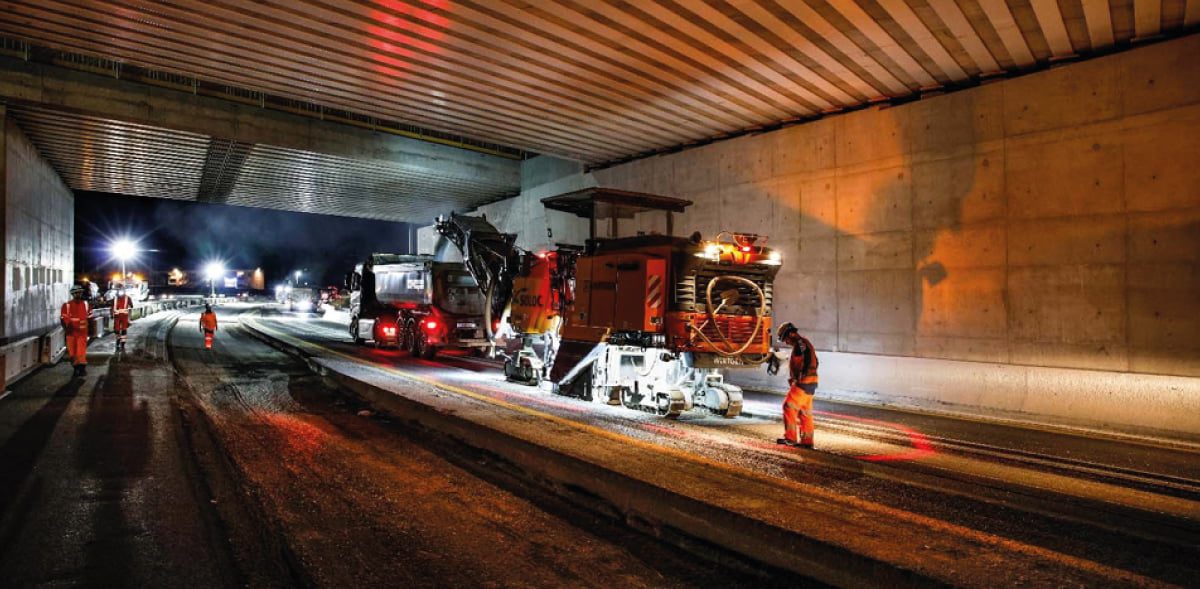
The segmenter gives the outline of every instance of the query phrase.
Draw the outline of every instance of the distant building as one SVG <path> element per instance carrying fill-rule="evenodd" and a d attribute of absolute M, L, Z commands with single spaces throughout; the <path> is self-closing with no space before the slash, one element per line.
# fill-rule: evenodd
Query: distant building
<path fill-rule="evenodd" d="M 162 287 L 204 289 L 208 288 L 208 281 L 202 269 L 186 270 L 178 268 L 173 268 L 169 270 L 160 270 L 147 273 L 150 287 Z M 218 289 L 265 290 L 265 276 L 261 268 L 253 269 L 231 269 L 226 271 L 224 276 L 218 280 L 216 285 Z"/>

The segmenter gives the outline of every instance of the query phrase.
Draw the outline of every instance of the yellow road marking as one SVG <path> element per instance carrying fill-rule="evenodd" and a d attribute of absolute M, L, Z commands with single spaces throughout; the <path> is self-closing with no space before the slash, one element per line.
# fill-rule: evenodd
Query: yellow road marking
<path fill-rule="evenodd" d="M 720 470 L 739 477 L 753 479 L 761 483 L 789 487 L 801 496 L 818 496 L 829 501 L 876 513 L 883 516 L 905 520 L 913 524 L 927 527 L 975 542 L 1003 548 L 1028 555 L 1057 562 L 1063 565 L 1140 585 L 1169 587 L 1173 585 L 1130 572 L 1043 548 L 1000 537 L 929 517 L 793 481 L 774 477 L 672 448 L 655 444 L 602 428 L 506 401 L 391 367 L 375 364 L 353 355 L 300 339 L 265 326 L 255 320 L 247 320 L 261 329 L 300 346 L 314 348 L 376 370 L 393 374 L 404 379 L 421 383 L 530 416 L 543 419 L 622 443 Z"/>

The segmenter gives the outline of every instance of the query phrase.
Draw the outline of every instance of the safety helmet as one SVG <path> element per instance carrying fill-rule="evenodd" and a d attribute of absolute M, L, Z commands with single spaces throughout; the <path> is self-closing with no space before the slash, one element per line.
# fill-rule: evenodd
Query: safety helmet
<path fill-rule="evenodd" d="M 792 322 L 786 322 L 778 326 L 776 333 L 776 339 L 779 341 L 784 341 L 791 333 L 800 331 L 796 328 Z"/>

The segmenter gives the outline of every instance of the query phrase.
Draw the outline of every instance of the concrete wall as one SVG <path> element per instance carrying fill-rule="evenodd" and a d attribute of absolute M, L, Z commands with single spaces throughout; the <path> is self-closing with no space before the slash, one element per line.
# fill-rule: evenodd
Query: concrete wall
<path fill-rule="evenodd" d="M 74 269 L 74 196 L 12 120 L 1 116 L 4 120 L 4 144 L 5 174 L 3 198 L 5 263 L 2 290 L 4 302 L 0 315 L 0 338 L 11 340 L 41 333 L 58 326 L 60 306 L 67 299 Z"/>
<path fill-rule="evenodd" d="M 1192 36 L 895 107 L 865 110 L 630 163 L 542 187 L 591 184 L 685 197 L 697 203 L 675 224 L 682 231 L 699 230 L 710 235 L 722 229 L 766 233 L 785 256 L 776 294 L 776 319 L 795 321 L 823 351 L 824 393 L 873 402 L 1009 416 L 1126 430 L 1200 433 L 1200 293 L 1200 47 L 1200 36 Z M 531 188 L 520 197 L 488 206 L 488 216 L 529 243 L 540 243 L 545 229 Z M 733 376 L 745 384 L 781 388 L 784 384 L 756 373 Z"/>
<path fill-rule="evenodd" d="M 821 349 L 842 352 L 823 364 L 827 381 L 847 390 L 892 395 L 914 405 L 942 404 L 965 408 L 1010 406 L 1019 411 L 1089 421 L 1085 405 L 1066 403 L 1057 413 L 1013 401 L 1046 392 L 1030 389 L 1028 373 L 1013 382 L 1005 365 L 1078 369 L 1072 381 L 1111 390 L 1114 372 L 1200 377 L 1200 131 L 1200 36 L 1192 36 L 897 107 L 866 110 L 596 171 L 600 185 L 677 195 L 697 202 L 678 225 L 711 233 L 722 229 L 766 232 L 783 252 L 785 265 L 776 292 L 776 318 L 795 321 Z M 1165 411 L 1127 419 L 1147 428 L 1168 427 L 1158 419 L 1189 406 L 1193 416 L 1170 418 L 1170 429 L 1200 426 L 1195 409 L 1200 390 L 1197 379 L 1185 377 L 1154 390 Z M 940 360 L 932 364 L 902 362 L 906 370 L 878 369 L 886 360 L 859 362 L 860 353 L 890 357 Z"/>
<path fill-rule="evenodd" d="M 545 250 L 557 243 L 582 244 L 588 233 L 588 220 L 556 211 L 546 211 L 539 201 L 543 198 L 594 186 L 595 179 L 583 173 L 583 167 L 578 163 L 545 156 L 539 156 L 523 162 L 521 169 L 521 192 L 519 196 L 483 206 L 469 214 L 482 214 L 501 231 L 518 235 L 517 246 L 532 251 Z M 455 259 L 457 252 L 438 236 L 431 226 L 417 229 L 417 252 L 427 254 L 436 254 L 445 259 Z"/>

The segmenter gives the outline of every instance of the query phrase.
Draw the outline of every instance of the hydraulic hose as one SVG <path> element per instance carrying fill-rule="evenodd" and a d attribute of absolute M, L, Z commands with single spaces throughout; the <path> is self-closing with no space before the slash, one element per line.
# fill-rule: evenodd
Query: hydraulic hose
<path fill-rule="evenodd" d="M 767 311 L 765 293 L 755 282 L 743 277 L 734 275 L 721 275 L 710 280 L 706 290 L 706 301 L 707 319 L 705 323 L 712 322 L 722 343 L 730 348 L 737 348 L 733 351 L 723 350 L 703 333 L 702 327 L 698 328 L 693 325 L 688 324 L 699 336 L 703 340 L 714 348 L 718 354 L 727 357 L 739 356 L 754 342 L 762 327 L 763 318 Z M 758 295 L 760 305 L 756 314 L 755 326 L 746 341 L 739 346 L 726 335 L 716 320 L 716 314 L 725 306 L 726 300 L 714 309 L 712 296 L 713 290 L 716 284 L 723 281 L 731 281 L 743 283 L 751 287 Z"/>
<path fill-rule="evenodd" d="M 492 314 L 492 304 L 495 287 L 495 281 L 492 281 L 487 290 L 485 295 L 484 310 L 484 318 L 485 332 L 488 342 L 495 345 L 496 334 L 493 327 Z"/>

